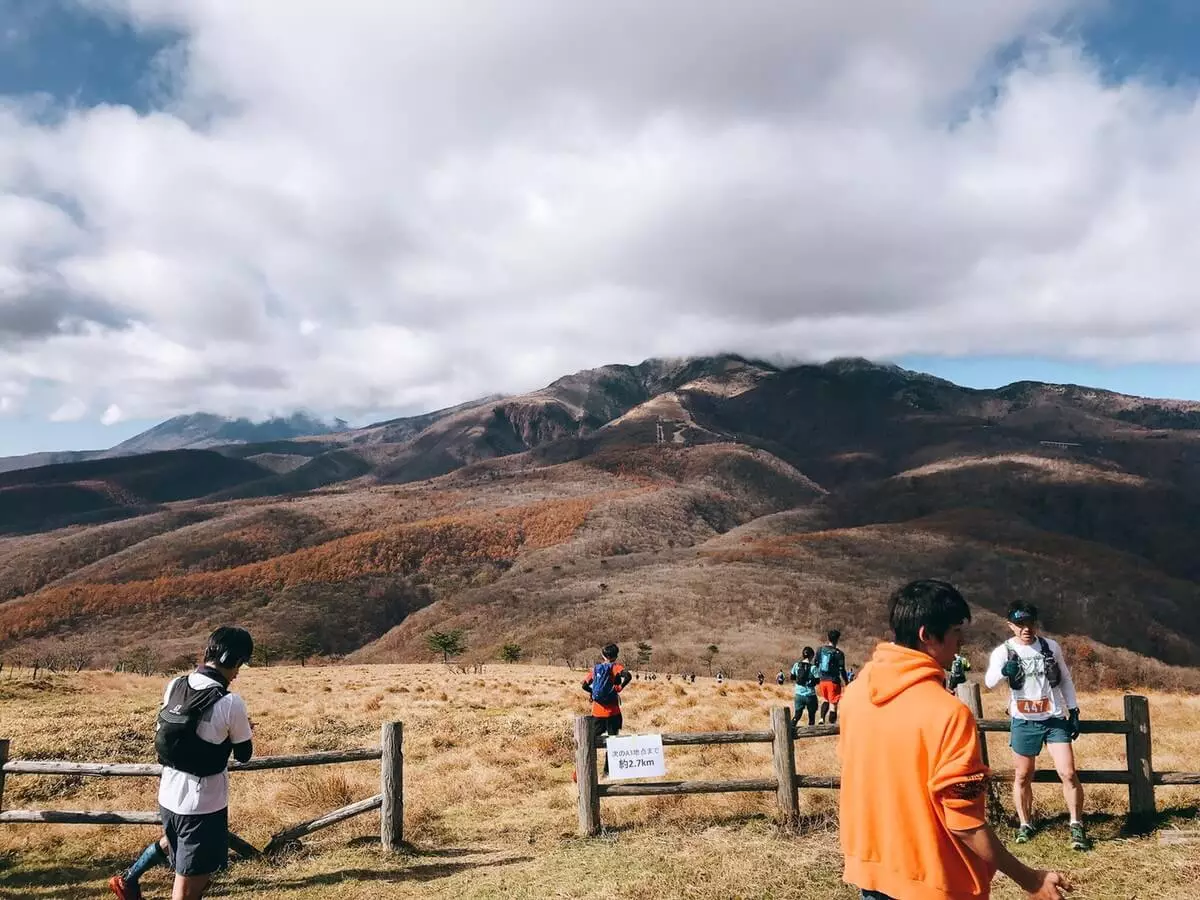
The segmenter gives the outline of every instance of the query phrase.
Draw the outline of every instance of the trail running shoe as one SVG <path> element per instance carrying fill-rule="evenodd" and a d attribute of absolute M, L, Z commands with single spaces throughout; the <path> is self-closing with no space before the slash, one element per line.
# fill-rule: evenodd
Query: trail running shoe
<path fill-rule="evenodd" d="M 140 885 L 136 882 L 127 882 L 122 875 L 114 875 L 109 880 L 108 885 L 113 894 L 120 900 L 143 900 L 143 896 L 140 890 Z"/>
<path fill-rule="evenodd" d="M 1071 843 L 1071 848 L 1076 851 L 1086 851 L 1092 849 L 1092 843 L 1086 833 L 1085 826 L 1081 823 L 1074 823 L 1070 825 Z"/>
<path fill-rule="evenodd" d="M 1015 842 L 1019 844 L 1028 843 L 1033 837 L 1035 833 L 1034 826 L 1026 824 L 1020 826 L 1017 832 Z"/>

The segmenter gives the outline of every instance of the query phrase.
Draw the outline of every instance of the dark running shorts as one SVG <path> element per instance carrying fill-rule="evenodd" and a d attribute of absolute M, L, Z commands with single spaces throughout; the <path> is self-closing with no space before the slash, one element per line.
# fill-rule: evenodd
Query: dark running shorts
<path fill-rule="evenodd" d="M 160 815 L 164 830 L 169 843 L 171 864 L 177 874 L 189 876 L 211 875 L 226 867 L 228 860 L 228 810 L 224 809 L 214 813 L 190 815 L 177 814 L 160 806 Z"/>
<path fill-rule="evenodd" d="M 1010 746 L 1017 754 L 1028 757 L 1037 757 L 1047 743 L 1071 743 L 1069 720 L 1059 717 L 1052 717 L 1041 721 L 1033 721 L 1016 718 L 1011 719 Z"/>
<path fill-rule="evenodd" d="M 862 891 L 862 900 L 894 900 L 889 896 L 877 891 L 869 890 Z"/>
<path fill-rule="evenodd" d="M 614 736 L 618 735 L 623 724 L 623 717 L 621 713 L 605 717 L 597 717 L 595 720 L 596 735 L 604 734 L 610 736 Z"/>

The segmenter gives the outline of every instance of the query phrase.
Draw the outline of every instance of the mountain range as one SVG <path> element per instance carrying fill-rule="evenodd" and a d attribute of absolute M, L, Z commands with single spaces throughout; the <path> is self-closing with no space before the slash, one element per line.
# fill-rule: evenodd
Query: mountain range
<path fill-rule="evenodd" d="M 1082 674 L 1104 685 L 1130 680 L 1174 684 L 1200 663 L 1200 559 L 1193 551 L 1200 526 L 1200 403 L 1139 398 L 1078 386 L 1022 382 L 994 390 L 971 390 L 934 377 L 860 359 L 786 368 L 729 355 L 609 366 L 570 375 L 527 395 L 485 398 L 448 409 L 353 429 L 301 419 L 276 421 L 273 431 L 207 417 L 173 420 L 102 456 L 0 473 L 0 653 L 52 654 L 70 645 L 102 658 L 116 647 L 166 659 L 189 651 L 212 624 L 233 619 L 246 623 L 276 656 L 347 655 L 363 661 L 423 658 L 429 629 L 463 629 L 472 655 L 487 659 L 504 643 L 519 643 L 530 656 L 571 663 L 584 660 L 600 638 L 651 644 L 655 666 L 694 668 L 710 643 L 719 646 L 718 664 L 735 671 L 778 664 L 837 625 L 853 657 L 886 632 L 885 594 L 903 579 L 925 575 L 954 579 L 976 607 L 980 648 L 1003 633 L 999 613 L 1014 596 L 1043 604 L 1048 626 L 1086 660 Z"/>
<path fill-rule="evenodd" d="M 299 412 L 287 417 L 276 417 L 257 422 L 244 418 L 233 418 L 207 413 L 198 413 L 176 416 L 106 450 L 41 452 L 0 458 L 0 473 L 57 464 L 133 455 L 177 449 L 200 449 L 237 444 L 256 443 L 327 434 L 345 430 L 348 424 L 339 418 L 328 423 Z"/>

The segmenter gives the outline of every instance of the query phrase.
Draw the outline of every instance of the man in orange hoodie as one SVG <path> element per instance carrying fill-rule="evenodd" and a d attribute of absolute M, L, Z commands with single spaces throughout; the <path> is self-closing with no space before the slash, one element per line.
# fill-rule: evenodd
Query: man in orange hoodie
<path fill-rule="evenodd" d="M 987 770 L 981 760 L 975 720 L 970 711 L 944 688 L 945 674 L 961 644 L 963 627 L 970 619 L 970 610 L 960 593 L 946 581 L 920 580 L 902 587 L 889 600 L 889 616 L 895 642 L 882 643 L 843 696 L 838 750 L 842 768 L 840 807 L 841 844 L 845 855 L 844 881 L 861 889 L 865 900 L 987 900 L 995 871 L 1007 874 L 1034 900 L 1059 900 L 1072 889 L 1063 874 L 1031 869 L 1009 854 L 984 820 Z"/>

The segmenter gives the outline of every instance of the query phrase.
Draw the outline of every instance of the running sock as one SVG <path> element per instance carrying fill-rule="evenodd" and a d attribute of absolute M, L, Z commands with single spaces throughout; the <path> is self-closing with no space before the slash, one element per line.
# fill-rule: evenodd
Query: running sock
<path fill-rule="evenodd" d="M 126 882 L 137 882 L 144 873 L 158 864 L 167 865 L 168 861 L 167 856 L 157 840 L 144 850 L 137 860 L 123 875 Z"/>

